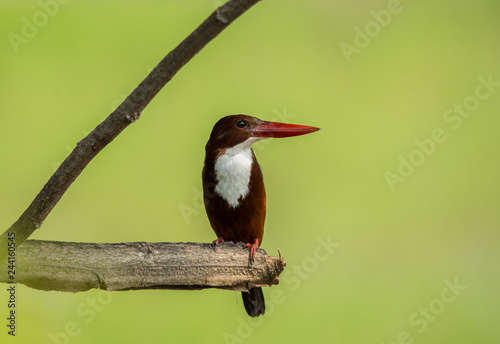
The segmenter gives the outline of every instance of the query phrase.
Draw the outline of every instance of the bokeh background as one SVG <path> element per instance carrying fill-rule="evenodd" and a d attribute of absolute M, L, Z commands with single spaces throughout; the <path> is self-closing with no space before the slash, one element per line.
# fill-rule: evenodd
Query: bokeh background
<path fill-rule="evenodd" d="M 264 170 L 268 196 L 268 213 L 263 248 L 275 256 L 280 247 L 288 265 L 279 285 L 265 289 L 269 309 L 264 319 L 248 320 L 238 293 L 218 290 L 192 291 L 152 291 L 61 293 L 18 288 L 18 322 L 16 338 L 7 337 L 6 320 L 1 320 L 1 342 L 34 343 L 174 342 L 185 343 L 499 343 L 500 302 L 499 245 L 500 205 L 499 161 L 500 49 L 498 42 L 500 3 L 494 0 L 464 1 L 266 1 L 254 6 L 190 61 L 146 108 L 140 120 L 128 128 L 91 162 L 32 238 L 36 239 L 87 242 L 165 241 L 170 242 L 210 242 L 215 238 L 201 205 L 201 172 L 206 140 L 215 121 L 226 114 L 245 113 L 265 119 L 319 126 L 323 131 L 302 137 L 264 141 L 254 148 Z M 17 219 L 71 149 L 129 94 L 165 54 L 202 22 L 223 1 L 73 1 L 59 4 L 49 0 L 0 1 L 0 159 L 0 229 L 5 230 Z M 7 317 L 7 292 L 0 288 L 0 319 Z M 25 41 L 12 44 L 12 37 L 24 37 Z M 30 32 L 28 23 L 39 23 Z"/>

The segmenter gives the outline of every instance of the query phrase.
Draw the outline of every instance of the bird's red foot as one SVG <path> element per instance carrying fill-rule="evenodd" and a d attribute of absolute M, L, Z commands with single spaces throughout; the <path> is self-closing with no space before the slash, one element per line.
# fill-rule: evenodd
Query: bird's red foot
<path fill-rule="evenodd" d="M 252 262 L 254 261 L 257 248 L 259 248 L 259 244 L 260 244 L 258 239 L 255 239 L 254 243 L 253 244 L 249 243 L 247 243 L 245 247 L 250 247 L 250 262 Z"/>
<path fill-rule="evenodd" d="M 212 243 L 213 246 L 217 246 L 219 243 L 224 242 L 224 239 L 222 237 L 218 237 L 218 239 L 214 240 Z"/>

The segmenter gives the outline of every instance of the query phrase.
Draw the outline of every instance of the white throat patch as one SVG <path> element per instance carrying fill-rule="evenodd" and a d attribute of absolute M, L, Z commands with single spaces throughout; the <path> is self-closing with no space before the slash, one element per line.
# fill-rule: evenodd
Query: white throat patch
<path fill-rule="evenodd" d="M 224 154 L 218 157 L 214 167 L 217 180 L 217 184 L 215 188 L 215 192 L 228 202 L 230 207 L 235 208 L 238 206 L 240 198 L 244 198 L 248 194 L 251 170 L 253 161 L 252 152 L 250 146 L 255 142 L 263 138 L 252 137 L 241 143 L 233 147 L 226 150 Z"/>

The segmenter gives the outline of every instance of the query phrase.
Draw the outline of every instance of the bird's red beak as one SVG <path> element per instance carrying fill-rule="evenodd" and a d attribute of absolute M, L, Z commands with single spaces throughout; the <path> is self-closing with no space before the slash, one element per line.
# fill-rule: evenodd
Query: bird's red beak
<path fill-rule="evenodd" d="M 262 121 L 262 123 L 258 125 L 254 128 L 251 131 L 255 137 L 259 137 L 266 138 L 271 137 L 278 138 L 295 136 L 302 135 L 314 132 L 320 130 L 320 128 L 309 126 L 300 125 L 283 123 Z"/>

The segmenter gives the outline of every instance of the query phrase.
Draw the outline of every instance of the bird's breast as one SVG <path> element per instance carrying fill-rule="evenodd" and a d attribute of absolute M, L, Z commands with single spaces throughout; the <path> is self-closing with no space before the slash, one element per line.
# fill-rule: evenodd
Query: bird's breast
<path fill-rule="evenodd" d="M 239 204 L 241 199 L 245 198 L 249 191 L 249 186 L 252 169 L 253 160 L 253 154 L 250 147 L 241 148 L 236 146 L 235 147 L 228 149 L 218 157 L 214 165 L 216 180 L 215 192 L 228 203 L 229 207 L 236 208 Z"/>
<path fill-rule="evenodd" d="M 266 197 L 262 174 L 261 170 L 251 149 L 248 144 L 230 148 L 225 150 L 207 154 L 203 173 L 204 203 L 210 223 L 216 234 L 228 241 L 249 243 L 262 242 L 266 209 Z"/>

